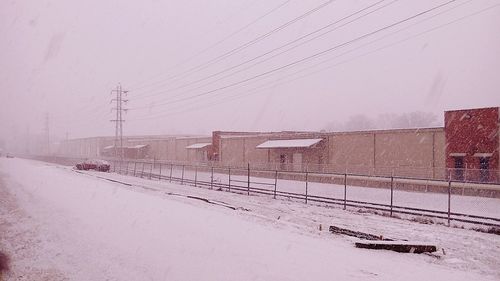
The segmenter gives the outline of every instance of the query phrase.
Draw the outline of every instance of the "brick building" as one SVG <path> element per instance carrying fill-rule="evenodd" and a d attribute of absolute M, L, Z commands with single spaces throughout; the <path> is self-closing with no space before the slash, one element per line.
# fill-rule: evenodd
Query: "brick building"
<path fill-rule="evenodd" d="M 457 180 L 496 181 L 499 173 L 491 171 L 498 171 L 499 167 L 499 107 L 491 107 L 493 108 L 470 109 L 449 111 L 445 112 L 446 159 L 446 167 L 449 169 L 451 178 Z"/>

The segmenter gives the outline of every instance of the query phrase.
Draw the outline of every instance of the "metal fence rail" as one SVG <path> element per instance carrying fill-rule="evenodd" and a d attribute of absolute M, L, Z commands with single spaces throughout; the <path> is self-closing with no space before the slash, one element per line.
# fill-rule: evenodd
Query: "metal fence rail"
<path fill-rule="evenodd" d="M 496 214 L 488 215 L 476 214 L 464 211 L 458 212 L 453 205 L 455 196 L 461 196 L 457 190 L 457 183 L 451 179 L 445 180 L 431 180 L 438 183 L 448 191 L 443 194 L 434 193 L 438 196 L 446 196 L 446 202 L 440 209 L 410 206 L 396 203 L 395 192 L 402 192 L 398 187 L 398 183 L 405 180 L 430 180 L 424 179 L 399 177 L 391 176 L 368 176 L 364 175 L 317 172 L 287 171 L 272 170 L 253 168 L 248 164 L 246 168 L 238 167 L 218 167 L 203 165 L 193 165 L 169 163 L 154 161 L 127 161 L 120 165 L 119 161 L 112 161 L 112 170 L 117 173 L 155 180 L 171 182 L 198 187 L 202 187 L 249 195 L 260 195 L 271 196 L 276 199 L 284 198 L 302 201 L 307 204 L 312 203 L 318 204 L 335 205 L 344 208 L 362 208 L 385 213 L 390 216 L 397 214 L 424 217 L 444 220 L 449 226 L 452 221 L 466 223 L 477 224 L 494 227 L 500 227 L 500 217 L 494 217 L 500 209 L 500 199 L 488 198 L 478 200 L 493 200 L 493 208 L 498 207 Z M 358 200 L 348 193 L 357 190 L 349 183 L 374 177 L 387 185 L 380 189 L 374 189 L 387 196 L 385 202 L 377 202 L 377 200 Z M 343 189 L 335 195 L 322 194 L 316 190 L 326 191 L 330 189 Z M 326 181 L 326 188 L 313 185 L 325 184 L 320 181 Z M 500 185 L 494 185 L 493 187 L 500 190 Z M 283 185 L 278 184 L 285 181 Z M 477 197 L 463 196 L 469 198 Z M 480 201 L 476 204 L 480 206 Z"/>

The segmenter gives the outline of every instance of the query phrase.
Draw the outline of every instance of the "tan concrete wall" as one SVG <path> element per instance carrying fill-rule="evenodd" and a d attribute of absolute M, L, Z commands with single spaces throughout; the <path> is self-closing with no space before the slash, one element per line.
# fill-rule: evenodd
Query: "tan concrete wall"
<path fill-rule="evenodd" d="M 244 163 L 245 155 L 245 140 L 242 138 L 220 138 L 220 163 L 224 165 L 239 164 Z"/>
<path fill-rule="evenodd" d="M 380 133 L 375 134 L 375 165 L 377 174 L 385 174 L 389 175 L 393 173 L 396 175 L 418 177 L 432 177 L 434 153 L 433 142 L 433 132 L 402 132 Z"/>
<path fill-rule="evenodd" d="M 445 144 L 446 146 L 445 134 L 444 129 L 443 131 L 435 132 L 434 137 L 434 168 L 433 166 L 434 174 L 434 178 L 445 178 L 446 171 L 445 167 L 446 165 Z"/>
<path fill-rule="evenodd" d="M 175 160 L 177 161 L 181 161 L 183 162 L 188 161 L 188 152 L 186 148 L 190 143 L 190 140 L 188 139 L 176 139 L 175 142 Z"/>
<path fill-rule="evenodd" d="M 266 137 L 253 137 L 251 138 L 245 138 L 244 145 L 244 156 L 243 163 L 247 162 L 252 163 L 257 163 L 259 164 L 268 162 L 268 149 L 257 149 L 256 146 L 257 146 L 268 140 L 268 138 Z"/>
<path fill-rule="evenodd" d="M 420 167 L 432 167 L 433 155 L 433 141 L 432 132 L 418 133 L 405 132 L 403 133 L 381 133 L 375 134 L 375 166 L 382 167 L 399 167 L 403 166 Z"/>
<path fill-rule="evenodd" d="M 329 136 L 328 148 L 329 164 L 336 170 L 344 170 L 348 167 L 357 167 L 361 166 L 369 168 L 374 167 L 374 137 L 372 133 L 355 133 L 350 134 L 336 134 Z"/>
<path fill-rule="evenodd" d="M 166 144 L 166 160 L 168 160 L 172 161 L 176 160 L 176 146 L 175 139 L 171 138 L 170 138 L 166 141 L 165 146 Z"/>
<path fill-rule="evenodd" d="M 444 131 L 437 129 L 422 129 L 420 130 L 402 130 L 363 132 L 341 133 L 334 133 L 329 136 L 328 152 L 330 165 L 333 170 L 343 171 L 347 168 L 348 172 L 364 174 L 390 174 L 393 172 L 398 175 L 413 176 L 441 176 L 444 172 L 445 157 L 444 152 Z"/>

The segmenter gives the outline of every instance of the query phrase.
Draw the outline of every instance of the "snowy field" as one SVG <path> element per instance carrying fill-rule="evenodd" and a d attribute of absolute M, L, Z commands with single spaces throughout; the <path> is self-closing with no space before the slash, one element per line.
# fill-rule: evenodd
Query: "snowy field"
<path fill-rule="evenodd" d="M 500 280 L 500 236 L 438 225 L 421 224 L 359 212 L 310 205 L 288 200 L 276 200 L 263 196 L 248 196 L 114 174 L 91 172 L 77 173 L 68 167 L 28 160 L 0 158 L 0 249 L 10 254 L 12 259 L 12 269 L 6 280 Z M 334 235 L 328 232 L 328 224 L 400 239 L 432 243 L 439 247 L 438 257 L 359 249 L 353 247 L 354 239 Z M 194 196 L 220 203 L 212 204 L 186 196 Z M 493 205 L 489 207 L 498 213 L 499 209 Z M 125 184 L 109 181 L 120 180 Z"/>

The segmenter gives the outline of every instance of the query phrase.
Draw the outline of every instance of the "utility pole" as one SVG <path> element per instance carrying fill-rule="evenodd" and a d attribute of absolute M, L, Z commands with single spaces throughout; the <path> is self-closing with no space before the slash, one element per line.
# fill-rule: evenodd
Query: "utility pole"
<path fill-rule="evenodd" d="M 45 127 L 44 129 L 46 136 L 47 155 L 50 155 L 50 138 L 49 121 L 49 115 L 48 111 L 45 115 Z"/>
<path fill-rule="evenodd" d="M 111 94 L 116 94 L 115 98 L 111 99 L 111 103 L 115 103 L 116 107 L 111 108 L 116 111 L 116 116 L 114 120 L 110 120 L 111 122 L 115 122 L 115 138 L 114 142 L 115 156 L 116 158 L 120 157 L 120 163 L 122 162 L 124 157 L 123 142 L 123 122 L 125 121 L 123 118 L 123 113 L 128 110 L 122 106 L 129 100 L 123 98 L 127 95 L 128 91 L 122 89 L 121 84 L 117 84 L 119 85 L 115 89 L 111 91 Z M 119 147 L 119 153 L 117 148 Z"/>

